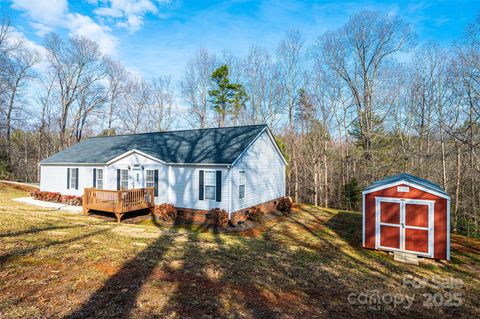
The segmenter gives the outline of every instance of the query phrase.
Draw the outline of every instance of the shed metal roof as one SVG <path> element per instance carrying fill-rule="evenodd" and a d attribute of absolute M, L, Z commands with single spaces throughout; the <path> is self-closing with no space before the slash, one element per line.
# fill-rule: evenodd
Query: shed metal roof
<path fill-rule="evenodd" d="M 127 152 L 135 149 L 168 163 L 183 164 L 232 164 L 260 133 L 267 129 L 267 125 L 251 125 L 231 127 L 159 132 L 138 134 L 94 137 L 82 141 L 40 162 L 40 164 L 94 164 L 104 164 L 117 157 Z"/>
<path fill-rule="evenodd" d="M 449 196 L 449 195 L 441 186 L 437 184 L 422 178 L 410 174 L 404 173 L 399 174 L 391 176 L 384 178 L 386 179 L 379 180 L 373 183 L 364 189 L 365 193 L 373 189 L 403 181 L 412 183 L 442 194 Z"/>

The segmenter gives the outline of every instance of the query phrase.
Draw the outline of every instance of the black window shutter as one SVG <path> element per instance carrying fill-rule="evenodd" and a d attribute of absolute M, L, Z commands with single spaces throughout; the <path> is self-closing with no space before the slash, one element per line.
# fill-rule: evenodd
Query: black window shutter
<path fill-rule="evenodd" d="M 158 170 L 154 170 L 154 196 L 158 196 L 158 188 L 159 176 L 159 172 Z"/>
<path fill-rule="evenodd" d="M 75 171 L 76 176 L 76 180 L 75 189 L 79 190 L 78 189 L 79 183 L 78 176 L 79 178 L 79 168 L 76 168 Z"/>
<path fill-rule="evenodd" d="M 204 170 L 200 170 L 199 173 L 199 200 L 204 200 Z"/>
<path fill-rule="evenodd" d="M 217 202 L 221 202 L 222 198 L 221 199 L 222 191 L 222 171 L 218 170 L 216 172 L 216 200 Z"/>
<path fill-rule="evenodd" d="M 120 190 L 120 169 L 117 169 L 117 190 Z"/>
<path fill-rule="evenodd" d="M 70 168 L 67 168 L 67 189 L 71 188 L 70 187 Z"/>
<path fill-rule="evenodd" d="M 96 187 L 96 168 L 94 168 L 93 171 L 93 187 Z"/>

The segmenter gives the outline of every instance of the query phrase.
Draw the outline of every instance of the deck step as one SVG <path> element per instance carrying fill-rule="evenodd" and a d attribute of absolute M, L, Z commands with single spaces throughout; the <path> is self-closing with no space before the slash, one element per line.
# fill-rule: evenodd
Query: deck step
<path fill-rule="evenodd" d="M 419 265 L 419 261 L 418 256 L 412 253 L 402 252 L 395 251 L 394 254 L 394 260 L 400 262 L 408 264 Z"/>

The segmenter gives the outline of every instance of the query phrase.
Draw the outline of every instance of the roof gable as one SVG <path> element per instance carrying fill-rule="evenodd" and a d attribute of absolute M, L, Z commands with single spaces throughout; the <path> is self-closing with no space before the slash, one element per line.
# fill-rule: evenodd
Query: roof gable
<path fill-rule="evenodd" d="M 231 165 L 235 165 L 243 156 L 254 143 L 259 139 L 262 134 L 267 134 L 268 139 L 272 145 L 275 151 L 285 165 L 289 165 L 277 144 L 273 135 L 268 127 L 264 130 L 254 138 L 251 142 L 240 154 L 234 161 Z"/>
<path fill-rule="evenodd" d="M 379 190 L 387 188 L 404 183 L 418 188 L 422 190 L 436 194 L 443 197 L 450 197 L 448 193 L 444 191 L 442 187 L 437 184 L 411 174 L 401 173 L 401 174 L 390 176 L 384 179 L 375 182 L 365 188 L 363 193 L 370 193 Z"/>
<path fill-rule="evenodd" d="M 40 162 L 42 164 L 105 164 L 127 152 L 134 150 L 142 152 L 167 163 L 178 164 L 232 164 L 260 133 L 268 127 L 264 125 L 252 125 L 247 126 L 175 131 L 161 132 L 89 138 L 70 147 Z"/>

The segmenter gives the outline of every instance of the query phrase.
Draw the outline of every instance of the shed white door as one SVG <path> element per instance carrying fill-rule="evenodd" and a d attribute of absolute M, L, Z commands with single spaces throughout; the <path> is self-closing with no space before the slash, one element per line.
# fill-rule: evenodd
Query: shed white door
<path fill-rule="evenodd" d="M 392 198 L 376 198 L 376 247 L 381 249 L 405 251 L 427 256 L 433 256 L 433 222 L 434 202 L 425 200 L 404 199 Z"/>

